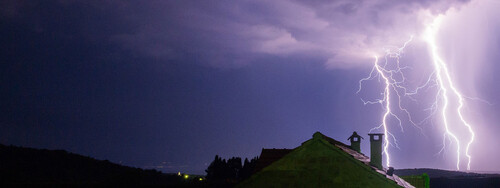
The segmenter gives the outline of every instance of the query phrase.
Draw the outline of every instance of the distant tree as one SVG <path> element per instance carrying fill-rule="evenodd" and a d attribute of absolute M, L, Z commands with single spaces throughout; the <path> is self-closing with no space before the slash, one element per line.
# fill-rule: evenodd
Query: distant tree
<path fill-rule="evenodd" d="M 241 170 L 239 174 L 242 179 L 245 179 L 249 177 L 251 173 L 250 169 L 249 168 L 249 163 L 250 163 L 248 159 L 249 158 L 245 158 L 242 169 Z"/>
<path fill-rule="evenodd" d="M 212 161 L 208 168 L 205 170 L 207 174 L 206 177 L 209 180 L 219 180 L 224 178 L 224 169 L 226 165 L 225 163 L 225 159 L 224 161 L 217 155 L 216 154 L 214 161 Z"/>
<path fill-rule="evenodd" d="M 240 157 L 234 157 L 230 159 L 228 159 L 227 164 L 228 170 L 228 174 L 227 178 L 232 179 L 238 179 L 239 177 L 239 175 L 238 175 L 242 168 L 242 164 L 241 159 Z"/>
<path fill-rule="evenodd" d="M 239 174 L 239 178 L 244 179 L 250 177 L 255 169 L 256 164 L 258 160 L 258 157 L 255 157 L 250 160 L 250 162 L 246 157 L 243 166 Z"/>

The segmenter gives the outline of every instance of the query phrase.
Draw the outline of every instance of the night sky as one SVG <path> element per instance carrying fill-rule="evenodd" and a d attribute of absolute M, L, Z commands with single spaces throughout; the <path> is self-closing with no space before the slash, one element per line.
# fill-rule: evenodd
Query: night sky
<path fill-rule="evenodd" d="M 379 105 L 364 105 L 362 99 L 374 99 L 381 96 L 381 85 L 376 79 L 364 84 L 361 92 L 357 93 L 359 80 L 369 75 L 374 61 L 371 52 L 383 53 L 385 48 L 403 45 L 412 35 L 415 39 L 407 47 L 401 62 L 413 68 L 408 73 L 411 87 L 421 84 L 432 71 L 429 50 L 420 37 L 432 18 L 442 15 L 443 21 L 437 37 L 443 58 L 448 62 L 458 88 L 467 96 L 465 115 L 474 126 L 476 140 L 471 147 L 472 171 L 498 171 L 500 154 L 500 123 L 500 88 L 498 84 L 500 67 L 500 36 L 499 3 L 495 1 L 418 0 L 395 2 L 382 0 L 370 1 L 303 1 L 287 0 L 265 1 L 129 1 L 113 0 L 27 1 L 7 0 L 0 3 L 0 143 L 36 148 L 59 149 L 135 167 L 153 168 L 166 172 L 184 172 L 202 174 L 217 153 L 224 158 L 258 156 L 262 148 L 295 148 L 318 131 L 344 143 L 354 130 L 366 138 L 362 142 L 362 152 L 369 155 L 368 132 L 380 124 L 384 109 Z M 453 144 L 440 153 L 443 137 L 439 116 L 421 124 L 423 132 L 412 126 L 403 118 L 404 133 L 391 121 L 391 129 L 398 139 L 400 148 L 391 147 L 392 166 L 396 168 L 417 168 L 424 167 L 454 169 Z M 418 122 L 425 118 L 432 94 L 432 88 L 418 98 L 419 102 L 404 102 Z"/>

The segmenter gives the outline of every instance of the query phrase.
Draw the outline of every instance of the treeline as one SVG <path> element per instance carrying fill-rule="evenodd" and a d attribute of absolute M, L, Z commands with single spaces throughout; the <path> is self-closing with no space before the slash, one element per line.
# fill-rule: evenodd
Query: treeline
<path fill-rule="evenodd" d="M 207 175 L 206 176 L 207 181 L 212 182 L 233 184 L 245 179 L 251 176 L 255 168 L 258 158 L 259 157 L 255 157 L 250 160 L 246 157 L 243 163 L 241 157 L 233 157 L 227 160 L 220 157 L 217 154 L 214 159 L 206 170 Z"/>

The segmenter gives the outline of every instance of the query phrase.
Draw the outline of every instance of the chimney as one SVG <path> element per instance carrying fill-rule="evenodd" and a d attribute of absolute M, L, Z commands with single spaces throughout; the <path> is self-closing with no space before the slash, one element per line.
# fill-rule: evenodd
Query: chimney
<path fill-rule="evenodd" d="M 383 170 L 382 163 L 382 142 L 384 134 L 380 133 L 376 133 L 372 134 L 368 134 L 370 137 L 370 165 L 371 165 L 379 169 L 379 170 Z"/>
<path fill-rule="evenodd" d="M 360 139 L 365 139 L 363 138 L 362 137 L 358 135 L 356 131 L 354 131 L 352 135 L 347 139 L 350 140 L 351 144 L 351 149 L 352 149 L 360 153 L 361 153 L 360 150 Z"/>

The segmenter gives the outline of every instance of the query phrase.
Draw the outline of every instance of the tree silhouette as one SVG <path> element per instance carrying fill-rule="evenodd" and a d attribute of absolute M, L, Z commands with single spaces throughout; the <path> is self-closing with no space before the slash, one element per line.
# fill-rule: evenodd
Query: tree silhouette
<path fill-rule="evenodd" d="M 214 159 L 206 170 L 207 175 L 206 176 L 207 180 L 214 182 L 215 181 L 221 182 L 222 181 L 227 182 L 231 182 L 233 183 L 249 177 L 252 173 L 255 167 L 258 157 L 255 157 L 249 161 L 246 157 L 243 166 L 242 161 L 240 157 L 233 157 L 227 160 L 223 159 L 216 154 L 215 159 Z"/>
<path fill-rule="evenodd" d="M 207 174 L 206 176 L 207 180 L 218 180 L 223 179 L 223 173 L 224 169 L 223 169 L 225 165 L 221 158 L 217 155 L 216 154 L 214 161 L 213 160 L 207 169 L 208 170 L 205 170 Z"/>
<path fill-rule="evenodd" d="M 246 157 L 243 166 L 240 172 L 239 171 L 239 176 L 241 179 L 245 179 L 251 176 L 255 168 L 258 158 L 259 157 L 255 157 L 250 160 L 250 162 Z"/>
<path fill-rule="evenodd" d="M 241 159 L 240 157 L 234 157 L 230 159 L 229 158 L 227 162 L 228 172 L 228 178 L 233 179 L 238 179 L 239 177 L 238 173 L 240 172 L 242 168 L 242 164 Z"/>

